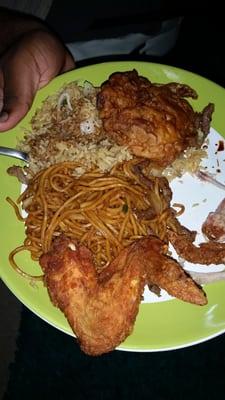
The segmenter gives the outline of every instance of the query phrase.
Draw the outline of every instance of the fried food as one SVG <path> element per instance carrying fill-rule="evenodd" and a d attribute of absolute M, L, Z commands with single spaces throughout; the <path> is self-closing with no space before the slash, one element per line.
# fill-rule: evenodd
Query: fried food
<path fill-rule="evenodd" d="M 199 244 L 198 246 L 194 244 L 189 235 L 180 235 L 173 231 L 168 230 L 168 236 L 169 240 L 175 249 L 178 255 L 187 261 L 195 264 L 197 263 L 205 265 L 209 265 L 212 264 L 216 265 L 220 264 L 225 263 L 225 243 L 220 243 L 211 241 Z"/>
<path fill-rule="evenodd" d="M 84 246 L 62 235 L 55 240 L 50 251 L 40 257 L 40 264 L 44 272 L 44 278 L 53 304 L 60 308 L 66 317 L 80 344 L 83 351 L 90 355 L 98 355 L 115 349 L 132 332 L 145 284 L 149 283 L 163 288 L 173 295 L 185 301 L 201 305 L 207 304 L 207 300 L 204 292 L 182 269 L 179 264 L 165 255 L 167 247 L 160 239 L 153 237 L 147 237 L 139 240 L 122 250 L 120 254 L 98 275 L 94 266 L 91 252 Z"/>
<path fill-rule="evenodd" d="M 171 206 L 172 192 L 166 178 L 159 175 L 159 170 L 172 163 L 187 147 L 199 147 L 209 131 L 213 105 L 209 104 L 200 112 L 195 112 L 186 98 L 197 98 L 197 93 L 188 86 L 177 83 L 164 84 L 154 84 L 134 71 L 112 74 L 101 87 L 99 94 L 94 90 L 87 102 L 79 91 L 77 109 L 67 91 L 63 92 L 58 101 L 57 107 L 53 109 L 53 125 L 45 125 L 38 135 L 32 136 L 25 144 L 34 152 L 30 157 L 30 164 L 33 156 L 37 162 L 37 169 L 27 170 L 25 176 L 28 187 L 16 202 L 22 205 L 27 214 L 25 219 L 26 233 L 24 244 L 11 252 L 9 257 L 12 267 L 23 276 L 33 279 L 43 278 L 53 304 L 64 313 L 84 352 L 90 355 L 98 355 L 111 351 L 121 344 L 133 330 L 145 285 L 157 294 L 162 288 L 170 295 L 183 301 L 204 306 L 207 302 L 206 293 L 180 265 L 177 261 L 168 256 L 169 240 L 180 253 L 193 262 L 216 263 L 218 253 L 220 262 L 222 253 L 225 258 L 225 248 L 205 243 L 198 248 L 193 244 L 196 234 L 181 225 L 177 218 L 184 210 L 184 206 L 177 204 L 178 212 Z M 39 260 L 44 276 L 32 277 L 16 266 L 14 255 L 23 250 L 30 250 L 33 260 Z M 72 121 L 75 107 L 80 117 Z M 17 204 L 10 202 L 20 218 Z M 74 137 L 81 141 L 74 149 Z M 9 172 L 14 175 L 19 171 L 13 167 Z M 32 123 L 35 129 L 35 122 L 40 125 L 37 117 Z M 53 104 L 48 102 L 46 111 Z M 98 111 L 95 106 L 96 94 Z M 47 148 L 49 157 L 44 153 Z"/>
<path fill-rule="evenodd" d="M 99 355 L 112 350 L 122 342 L 131 333 L 138 311 L 145 282 L 145 272 L 139 261 L 140 259 L 140 253 L 139 248 L 135 245 L 124 249 L 110 266 L 111 274 L 110 279 L 103 279 L 100 284 L 92 259 L 92 253 L 84 246 L 80 246 L 74 241 L 62 236 L 54 244 L 51 251 L 40 258 L 40 262 L 45 274 L 45 280 L 52 302 L 63 311 L 77 337 L 83 351 L 90 355 Z"/>
<path fill-rule="evenodd" d="M 113 73 L 106 82 L 102 84 L 100 91 L 97 96 L 97 105 L 102 122 L 107 135 L 120 145 L 126 145 L 134 155 L 150 159 L 158 166 L 164 167 L 170 164 L 188 147 L 199 147 L 209 131 L 212 113 L 214 109 L 213 104 L 209 104 L 204 108 L 202 112 L 195 112 L 190 104 L 185 98 L 191 97 L 196 100 L 197 94 L 193 89 L 188 86 L 177 83 L 161 84 L 151 83 L 148 79 L 138 75 L 137 70 Z"/>
<path fill-rule="evenodd" d="M 162 241 L 155 237 L 152 237 L 150 241 L 147 239 L 143 239 L 140 244 L 142 248 L 144 266 L 147 273 L 147 279 L 148 285 L 152 285 L 157 286 L 167 291 L 168 294 L 181 300 L 198 305 L 203 305 L 207 304 L 207 299 L 205 294 L 201 287 L 196 284 L 193 280 L 183 269 L 177 261 L 167 256 L 167 247 Z"/>
<path fill-rule="evenodd" d="M 223 199 L 218 206 L 214 212 L 210 212 L 202 225 L 202 231 L 206 237 L 210 240 L 214 240 L 216 241 L 223 242 L 225 239 L 225 199 Z"/>

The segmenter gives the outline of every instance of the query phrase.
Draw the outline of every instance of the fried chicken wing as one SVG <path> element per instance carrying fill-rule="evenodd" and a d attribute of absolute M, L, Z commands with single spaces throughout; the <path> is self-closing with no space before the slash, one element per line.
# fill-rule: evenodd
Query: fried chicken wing
<path fill-rule="evenodd" d="M 197 263 L 205 265 L 213 264 L 217 265 L 218 264 L 225 263 L 225 243 L 214 242 L 212 241 L 201 243 L 198 246 L 194 244 L 188 235 L 180 235 L 172 231 L 168 231 L 169 240 L 175 249 L 178 255 L 188 261 L 192 263 Z"/>
<path fill-rule="evenodd" d="M 79 246 L 74 242 L 64 237 L 60 237 L 54 244 L 52 250 L 41 257 L 40 262 L 45 274 L 45 280 L 52 302 L 63 311 L 77 337 L 84 352 L 90 355 L 98 355 L 112 350 L 122 342 L 131 333 L 138 311 L 145 282 L 145 272 L 139 261 L 141 255 L 138 247 L 132 246 L 123 250 L 110 266 L 110 270 L 113 272 L 109 279 L 104 279 L 100 284 L 92 259 L 92 254 L 85 246 Z"/>
<path fill-rule="evenodd" d="M 147 283 L 151 286 L 157 286 L 167 291 L 168 294 L 181 300 L 198 305 L 203 305 L 207 304 L 207 299 L 205 294 L 201 287 L 196 284 L 193 280 L 183 269 L 176 260 L 173 259 L 166 255 L 167 251 L 167 246 L 159 239 L 155 237 L 151 237 L 151 239 L 147 238 L 141 240 L 139 245 L 142 249 L 142 261 L 147 274 Z"/>
<path fill-rule="evenodd" d="M 113 73 L 106 82 L 103 83 L 97 97 L 97 105 L 104 128 L 107 134 L 120 145 L 126 145 L 134 155 L 151 159 L 156 165 L 164 167 L 172 163 L 179 154 L 188 147 L 195 146 L 199 146 L 209 131 L 212 113 L 214 109 L 213 103 L 206 106 L 203 111 L 199 113 L 194 111 L 192 107 L 185 97 L 197 98 L 197 94 L 193 89 L 188 86 L 177 83 L 161 84 L 153 84 L 148 79 L 138 75 L 137 70 Z"/>
<path fill-rule="evenodd" d="M 91 253 L 87 248 L 64 236 L 60 236 L 53 244 L 51 251 L 41 256 L 40 264 L 44 272 L 46 285 L 53 303 L 63 311 L 79 341 L 83 351 L 90 355 L 98 355 L 115 349 L 132 331 L 138 311 L 145 283 L 158 286 L 168 291 L 172 295 L 186 301 L 201 305 L 206 304 L 207 300 L 203 291 L 182 269 L 177 262 L 166 256 L 167 246 L 160 240 L 154 237 L 146 237 L 135 242 L 125 249 L 98 275 L 94 266 Z"/>

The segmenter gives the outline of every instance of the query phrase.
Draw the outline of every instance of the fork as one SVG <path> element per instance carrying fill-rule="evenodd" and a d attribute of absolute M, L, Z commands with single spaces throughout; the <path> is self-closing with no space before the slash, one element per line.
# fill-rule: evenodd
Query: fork
<path fill-rule="evenodd" d="M 29 157 L 28 154 L 22 151 L 16 149 L 0 146 L 0 155 L 8 156 L 16 158 L 21 160 L 27 162 L 29 161 Z"/>

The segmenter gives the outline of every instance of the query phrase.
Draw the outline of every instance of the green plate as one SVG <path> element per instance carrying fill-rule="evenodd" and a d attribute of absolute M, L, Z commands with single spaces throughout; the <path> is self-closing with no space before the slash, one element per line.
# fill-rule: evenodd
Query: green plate
<path fill-rule="evenodd" d="M 133 332 L 118 349 L 130 351 L 160 351 L 181 348 L 205 341 L 225 332 L 225 283 L 221 282 L 205 286 L 209 302 L 207 306 L 200 307 L 182 302 L 175 299 L 169 299 L 165 301 L 141 304 L 140 309 Z M 24 130 L 29 128 L 29 122 L 36 109 L 48 95 L 52 94 L 64 84 L 73 80 L 83 81 L 88 80 L 97 85 L 106 80 L 112 72 L 130 70 L 134 68 L 141 74 L 147 77 L 152 81 L 164 83 L 172 81 L 188 84 L 198 92 L 199 98 L 193 102 L 196 110 L 200 110 L 209 102 L 214 102 L 216 109 L 213 118 L 213 128 L 222 135 L 225 135 L 225 120 L 224 116 L 225 98 L 225 90 L 219 86 L 202 77 L 187 71 L 164 65 L 140 62 L 110 62 L 80 68 L 60 76 L 53 80 L 49 85 L 38 92 L 31 110 L 25 118 L 19 123 L 17 127 L 5 133 L 0 133 L 0 146 L 15 147 L 18 139 L 22 137 Z M 0 219 L 1 223 L 0 240 L 0 276 L 7 286 L 22 303 L 41 318 L 57 328 L 68 334 L 73 334 L 66 320 L 61 312 L 51 304 L 46 290 L 40 282 L 33 287 L 27 280 L 19 276 L 9 265 L 8 256 L 11 250 L 23 243 L 24 235 L 24 228 L 22 223 L 17 221 L 13 209 L 5 200 L 6 196 L 16 199 L 21 189 L 16 179 L 7 175 L 6 171 L 9 166 L 21 163 L 1 155 L 0 160 L 1 186 L 0 195 Z M 36 274 L 40 274 L 40 267 L 31 260 L 27 252 L 17 256 L 17 261 L 26 271 Z"/>

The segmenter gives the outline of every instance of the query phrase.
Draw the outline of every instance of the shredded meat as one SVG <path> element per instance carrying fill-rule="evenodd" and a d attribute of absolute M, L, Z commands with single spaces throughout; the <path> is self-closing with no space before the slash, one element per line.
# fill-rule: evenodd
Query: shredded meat
<path fill-rule="evenodd" d="M 28 179 L 23 168 L 19 166 L 13 165 L 15 166 L 10 167 L 7 169 L 7 173 L 11 176 L 15 176 L 18 180 L 20 182 L 26 184 L 28 183 Z"/>

